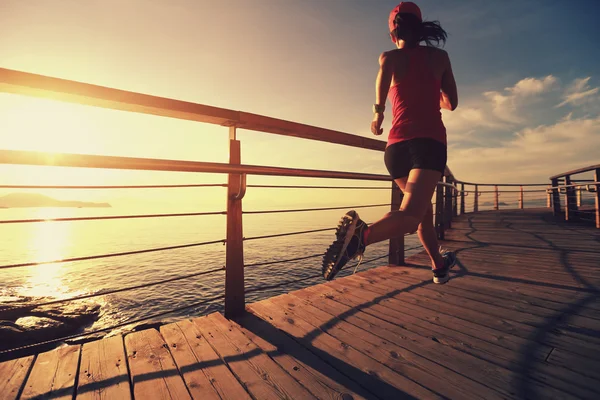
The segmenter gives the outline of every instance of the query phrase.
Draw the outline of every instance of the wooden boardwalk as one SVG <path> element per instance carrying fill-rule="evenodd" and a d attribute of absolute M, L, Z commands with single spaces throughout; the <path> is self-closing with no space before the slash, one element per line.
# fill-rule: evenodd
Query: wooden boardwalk
<path fill-rule="evenodd" d="M 412 256 L 403 267 L 382 267 L 251 304 L 245 316 L 230 322 L 218 313 L 128 334 L 60 349 L 0 364 L 0 398 L 155 399 L 363 399 L 438 398 L 599 399 L 600 391 L 600 230 L 555 222 L 546 210 L 523 210 L 467 214 L 453 221 L 444 246 L 458 251 L 459 263 L 447 285 L 433 285 L 426 255 Z"/>

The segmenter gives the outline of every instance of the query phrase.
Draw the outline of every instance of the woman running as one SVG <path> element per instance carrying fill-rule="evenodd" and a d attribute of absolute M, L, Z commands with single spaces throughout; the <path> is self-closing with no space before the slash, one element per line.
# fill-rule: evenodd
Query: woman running
<path fill-rule="evenodd" d="M 432 45 L 446 42 L 447 35 L 438 22 L 423 22 L 419 7 L 413 2 L 402 2 L 390 12 L 389 21 L 390 37 L 398 49 L 382 53 L 379 59 L 380 68 L 376 81 L 376 100 L 371 130 L 374 135 L 381 135 L 386 99 L 389 95 L 392 107 L 392 126 L 389 133 L 384 158 L 389 173 L 404 194 L 400 209 L 386 214 L 383 218 L 369 226 L 352 209 L 343 216 L 336 232 L 337 238 L 325 253 L 322 272 L 326 280 L 332 280 L 348 261 L 357 258 L 361 261 L 366 246 L 417 231 L 420 240 L 431 259 L 434 283 L 446 283 L 449 278 L 449 271 L 456 263 L 455 253 L 442 251 L 439 247 L 433 223 L 433 211 L 431 201 L 437 184 L 443 176 L 447 159 L 446 129 L 443 123 L 440 108 L 455 110 L 458 102 L 457 89 L 448 54 Z"/>

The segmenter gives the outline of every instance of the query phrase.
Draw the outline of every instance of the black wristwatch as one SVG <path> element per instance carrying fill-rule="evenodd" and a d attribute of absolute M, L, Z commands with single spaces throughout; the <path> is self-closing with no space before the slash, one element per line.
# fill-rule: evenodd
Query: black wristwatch
<path fill-rule="evenodd" d="M 374 104 L 373 107 L 373 113 L 383 113 L 385 110 L 385 104 L 381 105 L 377 104 Z"/>

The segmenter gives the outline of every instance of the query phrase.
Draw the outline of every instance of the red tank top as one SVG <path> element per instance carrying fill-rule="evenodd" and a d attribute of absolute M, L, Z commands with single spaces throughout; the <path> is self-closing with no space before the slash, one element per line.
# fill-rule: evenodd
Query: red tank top
<path fill-rule="evenodd" d="M 392 105 L 393 120 L 388 139 L 387 146 L 399 142 L 416 138 L 430 138 L 441 142 L 447 146 L 446 130 L 442 120 L 440 108 L 440 95 L 441 81 L 435 77 L 427 64 L 427 48 L 422 46 L 405 50 L 409 57 L 409 65 L 408 70 L 398 83 L 390 88 L 388 95 Z"/>

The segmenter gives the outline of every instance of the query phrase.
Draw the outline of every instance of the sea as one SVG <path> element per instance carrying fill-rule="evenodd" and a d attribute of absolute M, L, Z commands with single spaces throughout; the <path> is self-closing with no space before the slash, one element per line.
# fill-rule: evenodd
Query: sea
<path fill-rule="evenodd" d="M 214 273 L 158 285 L 90 298 L 86 302 L 100 305 L 100 317 L 85 332 L 107 329 L 104 333 L 110 335 L 130 330 L 141 324 L 166 323 L 185 318 L 223 310 L 224 299 L 209 300 L 224 294 L 225 246 L 221 243 L 171 250 L 70 262 L 45 263 L 50 261 L 222 240 L 226 238 L 226 216 L 206 216 L 74 221 L 51 221 L 54 218 L 137 214 L 134 209 L 104 208 L 58 208 L 18 208 L 0 209 L 0 221 L 40 219 L 42 222 L 0 223 L 0 262 L 2 266 L 29 263 L 42 263 L 34 266 L 0 269 L 0 304 L 27 297 L 33 302 L 68 298 L 131 286 L 135 286 L 216 269 Z M 345 210 L 243 215 L 245 276 L 246 302 L 252 302 L 323 282 L 321 271 L 322 255 L 335 238 L 334 229 Z M 365 261 L 380 258 L 359 266 L 360 270 L 387 264 L 388 241 L 372 245 L 365 254 Z M 373 222 L 382 216 L 390 207 L 375 207 L 357 211 L 368 222 Z M 261 239 L 255 237 L 331 228 L 327 231 Z M 406 237 L 406 249 L 420 246 L 417 236 Z M 337 276 L 351 274 L 356 263 L 352 264 Z M 309 256 L 315 257 L 297 261 L 284 261 Z M 144 319 L 145 321 L 127 325 L 128 321 Z M 421 251 L 413 248 L 408 255 Z M 163 314 L 176 309 L 182 310 L 168 314 Z M 115 329 L 109 329 L 116 325 L 124 325 Z M 184 307 L 204 303 L 194 307 Z"/>

